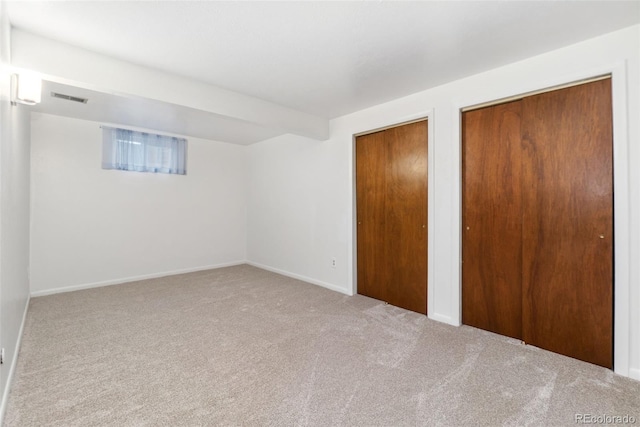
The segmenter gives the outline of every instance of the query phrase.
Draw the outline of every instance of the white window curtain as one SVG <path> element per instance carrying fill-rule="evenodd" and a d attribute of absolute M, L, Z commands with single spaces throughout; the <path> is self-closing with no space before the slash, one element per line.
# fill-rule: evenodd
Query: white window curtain
<path fill-rule="evenodd" d="M 103 156 L 102 169 L 109 169 L 186 175 L 187 139 L 179 138 L 103 126 Z"/>

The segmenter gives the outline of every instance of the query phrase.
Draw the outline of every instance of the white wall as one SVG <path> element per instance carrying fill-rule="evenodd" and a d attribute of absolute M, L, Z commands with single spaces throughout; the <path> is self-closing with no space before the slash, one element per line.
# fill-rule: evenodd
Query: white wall
<path fill-rule="evenodd" d="M 10 28 L 5 11 L 5 3 L 0 1 L 0 187 L 0 346 L 5 349 L 5 361 L 0 367 L 0 390 L 2 397 L 0 408 L 0 422 L 3 417 L 19 345 L 23 321 L 29 296 L 28 270 L 29 266 L 29 123 L 28 110 L 23 106 L 11 106 L 9 100 L 10 74 Z"/>
<path fill-rule="evenodd" d="M 176 272 L 193 270 L 243 262 L 246 257 L 246 147 L 188 137 L 188 168 L 186 176 L 132 172 L 101 169 L 102 132 L 100 123 L 37 113 L 33 113 L 31 123 L 32 152 L 31 165 L 32 218 L 31 227 L 31 295 L 42 295 L 64 288 L 71 289 L 118 282 Z"/>
<path fill-rule="evenodd" d="M 614 71 L 614 123 L 616 159 L 616 342 L 616 372 L 640 379 L 640 262 L 640 167 L 640 132 L 638 120 L 640 116 L 639 26 L 635 26 L 571 46 L 332 120 L 330 139 L 323 143 L 295 136 L 281 136 L 249 147 L 248 212 L 248 261 L 313 281 L 349 294 L 355 292 L 353 221 L 353 134 L 416 118 L 433 108 L 435 137 L 430 143 L 434 151 L 434 175 L 429 188 L 434 201 L 429 207 L 429 215 L 434 224 L 431 240 L 430 265 L 433 275 L 430 281 L 430 317 L 453 324 L 460 323 L 460 169 L 459 108 Z M 336 256 L 338 267 L 332 270 L 328 261 Z"/>
<path fill-rule="evenodd" d="M 348 236 L 351 218 L 347 208 L 349 203 L 349 162 L 348 145 L 333 138 L 324 143 L 291 135 L 286 136 L 249 146 L 248 185 L 247 258 L 252 264 L 286 274 L 342 292 L 348 292 L 347 283 L 348 255 L 347 250 Z M 335 256 L 337 263 L 335 270 L 331 266 L 331 260 Z"/>

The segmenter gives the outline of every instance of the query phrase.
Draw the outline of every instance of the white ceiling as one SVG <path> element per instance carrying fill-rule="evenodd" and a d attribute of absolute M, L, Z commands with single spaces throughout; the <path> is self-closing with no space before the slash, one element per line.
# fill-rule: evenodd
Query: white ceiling
<path fill-rule="evenodd" d="M 143 1 L 51 2 L 9 2 L 9 16 L 13 26 L 28 32 L 134 63 L 184 76 L 325 118 L 332 118 L 567 45 L 640 22 L 640 1 L 542 1 L 318 2 L 231 2 Z"/>

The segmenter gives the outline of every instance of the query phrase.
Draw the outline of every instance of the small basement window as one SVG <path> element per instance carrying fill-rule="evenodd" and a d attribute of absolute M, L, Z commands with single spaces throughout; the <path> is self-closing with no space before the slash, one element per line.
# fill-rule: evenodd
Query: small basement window
<path fill-rule="evenodd" d="M 129 130 L 103 126 L 103 150 L 102 169 L 108 169 L 186 175 L 187 139 L 179 138 Z"/>

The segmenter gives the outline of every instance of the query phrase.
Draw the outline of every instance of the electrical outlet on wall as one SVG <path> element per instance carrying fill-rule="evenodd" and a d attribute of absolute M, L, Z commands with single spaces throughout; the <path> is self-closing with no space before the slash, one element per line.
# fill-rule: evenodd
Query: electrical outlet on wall
<path fill-rule="evenodd" d="M 331 259 L 331 266 L 332 268 L 336 268 L 336 258 L 334 257 L 332 258 Z"/>

